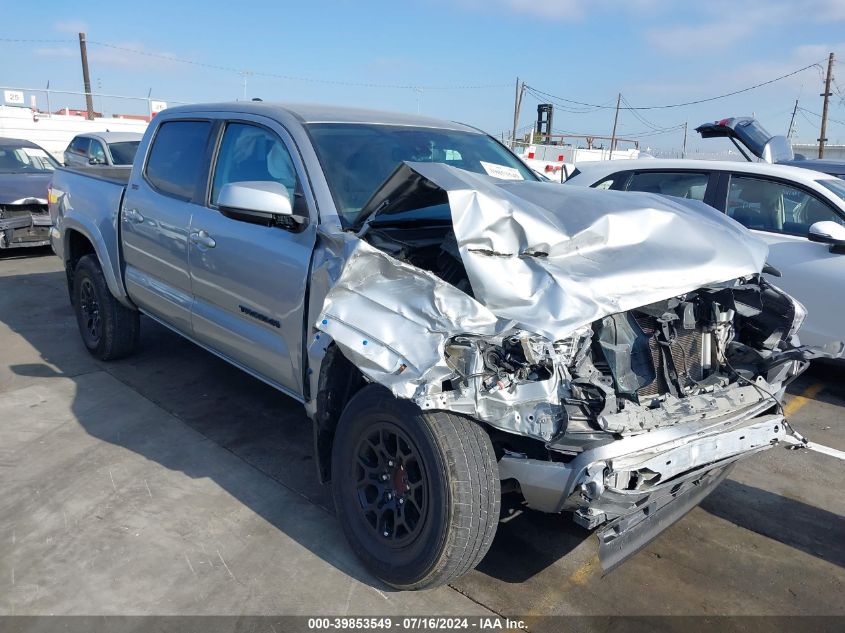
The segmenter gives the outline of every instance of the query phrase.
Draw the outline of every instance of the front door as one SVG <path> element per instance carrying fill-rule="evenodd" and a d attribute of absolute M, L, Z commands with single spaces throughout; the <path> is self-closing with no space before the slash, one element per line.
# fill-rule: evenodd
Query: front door
<path fill-rule="evenodd" d="M 779 181 L 764 178 L 733 174 L 730 179 L 726 209 L 728 215 L 753 231 L 770 245 L 768 262 L 782 273 L 782 278 L 769 277 L 770 281 L 797 299 L 807 308 L 808 316 L 798 335 L 803 344 L 820 345 L 828 342 L 845 340 L 845 326 L 842 317 L 845 312 L 845 293 L 840 292 L 845 274 L 845 255 L 830 252 L 829 245 L 809 241 L 807 237 L 809 228 L 815 222 L 829 220 L 845 225 L 845 220 L 824 200 L 807 190 Z"/>
<path fill-rule="evenodd" d="M 308 202 L 310 194 L 303 190 L 304 170 L 290 138 L 276 123 L 256 121 L 226 121 L 215 159 L 206 204 L 193 212 L 189 240 L 191 281 L 194 299 L 192 319 L 194 336 L 197 340 L 267 381 L 296 396 L 302 395 L 302 349 L 307 282 L 316 229 L 314 206 Z M 282 184 L 288 191 L 295 214 L 311 218 L 308 222 L 291 224 L 287 227 L 262 225 L 228 217 L 217 209 L 217 197 L 225 184 L 246 181 L 272 181 Z"/>

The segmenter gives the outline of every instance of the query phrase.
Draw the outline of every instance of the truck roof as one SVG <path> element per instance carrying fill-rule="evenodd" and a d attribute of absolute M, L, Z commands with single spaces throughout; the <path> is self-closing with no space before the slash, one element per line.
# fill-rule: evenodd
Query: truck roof
<path fill-rule="evenodd" d="M 140 141 L 143 136 L 143 134 L 139 132 L 121 132 L 100 131 L 96 132 L 87 132 L 78 134 L 73 138 L 93 138 L 101 140 L 108 144 L 112 143 L 123 142 Z"/>
<path fill-rule="evenodd" d="M 267 116 L 276 119 L 293 117 L 303 124 L 314 123 L 350 123 L 391 125 L 415 127 L 425 127 L 455 130 L 476 133 L 481 133 L 478 129 L 462 124 L 424 116 L 359 108 L 341 107 L 328 105 L 245 101 L 187 105 L 167 109 L 167 113 L 236 112 Z"/>

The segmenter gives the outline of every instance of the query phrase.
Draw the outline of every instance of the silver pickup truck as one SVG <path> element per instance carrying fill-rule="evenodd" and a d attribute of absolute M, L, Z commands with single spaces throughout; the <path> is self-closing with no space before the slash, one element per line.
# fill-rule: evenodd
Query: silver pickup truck
<path fill-rule="evenodd" d="M 413 589 L 445 583 L 475 567 L 497 532 L 501 493 L 522 495 L 526 506 L 547 513 L 569 512 L 584 529 L 598 528 L 600 555 L 606 570 L 618 564 L 695 505 L 723 480 L 736 462 L 773 446 L 803 442 L 786 421 L 780 402 L 786 384 L 806 368 L 811 352 L 798 346 L 796 333 L 806 313 L 800 304 L 761 277 L 767 247 L 730 219 L 700 203 L 648 194 L 598 191 L 542 182 L 505 147 L 473 127 L 413 116 L 326 107 L 238 103 L 178 107 L 158 114 L 143 138 L 130 172 L 105 176 L 59 169 L 49 192 L 53 248 L 66 265 L 68 287 L 84 344 L 97 359 L 113 360 L 135 352 L 143 313 L 305 405 L 313 426 L 319 477 L 331 482 L 337 512 L 350 544 L 373 573 L 395 587 Z"/>

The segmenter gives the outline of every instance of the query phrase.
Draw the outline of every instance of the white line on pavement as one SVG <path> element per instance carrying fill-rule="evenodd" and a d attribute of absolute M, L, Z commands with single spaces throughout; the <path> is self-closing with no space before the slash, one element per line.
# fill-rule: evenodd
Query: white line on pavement
<path fill-rule="evenodd" d="M 825 446 L 821 445 L 812 442 L 808 442 L 806 446 L 807 449 L 811 450 L 831 456 L 839 459 L 845 461 L 845 452 Z"/>

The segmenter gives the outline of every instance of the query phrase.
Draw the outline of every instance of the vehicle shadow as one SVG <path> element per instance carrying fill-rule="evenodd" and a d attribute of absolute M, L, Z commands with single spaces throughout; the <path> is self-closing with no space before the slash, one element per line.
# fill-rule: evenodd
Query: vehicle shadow
<path fill-rule="evenodd" d="M 370 575 L 353 555 L 338 531 L 329 530 L 333 538 L 327 542 L 325 530 L 315 533 L 313 520 L 307 521 L 290 509 L 291 492 L 325 510 L 325 521 L 334 522 L 329 490 L 318 482 L 312 454 L 310 421 L 305 417 L 301 405 L 150 320 L 142 318 L 141 350 L 133 357 L 105 364 L 91 359 L 80 340 L 67 294 L 63 272 L 52 272 L 0 277 L 0 321 L 26 340 L 39 353 L 40 361 L 8 364 L 14 375 L 48 383 L 51 378 L 71 379 L 77 384 L 71 408 L 77 423 L 92 437 L 127 449 L 163 467 L 196 479 L 208 478 L 241 503 L 315 555 L 354 579 L 388 593 L 393 590 Z M 102 370 L 133 390 L 212 442 L 189 441 L 189 446 L 178 445 L 186 440 L 185 430 L 159 420 L 139 420 L 137 416 L 121 416 L 113 394 L 107 396 L 85 386 Z M 220 464 L 220 446 L 250 465 L 240 469 Z"/>
<path fill-rule="evenodd" d="M 845 518 L 839 515 L 811 505 L 732 480 L 727 479 L 701 503 L 701 508 L 713 515 L 756 533 L 767 537 L 841 567 L 845 567 Z"/>
<path fill-rule="evenodd" d="M 525 582 L 562 559 L 587 539 L 593 537 L 592 533 L 575 524 L 569 515 L 552 515 L 524 509 L 519 495 L 503 495 L 501 518 L 496 535 L 488 553 L 476 569 L 483 574 L 506 583 L 517 584 Z"/>
<path fill-rule="evenodd" d="M 93 437 L 124 447 L 167 468 L 195 478 L 208 477 L 250 509 L 321 558 L 356 579 L 386 591 L 391 590 L 371 576 L 349 555 L 336 555 L 285 509 L 284 500 L 292 491 L 327 511 L 326 520 L 331 521 L 333 512 L 329 490 L 318 482 L 314 465 L 310 423 L 298 403 L 148 319 L 142 319 L 142 349 L 129 359 L 103 364 L 91 359 L 80 341 L 61 272 L 26 274 L 26 285 L 15 284 L 16 277 L 0 277 L 0 319 L 35 348 L 43 361 L 11 365 L 15 374 L 40 379 L 81 376 L 96 370 L 105 371 L 197 432 L 250 465 L 249 473 L 236 476 L 217 465 L 210 456 L 152 440 L 142 429 L 122 429 L 119 421 L 105 420 L 90 401 L 98 396 L 78 389 L 73 409 L 79 424 Z M 841 517 L 787 498 L 728 480 L 702 503 L 705 511 L 839 565 L 845 564 L 845 553 L 837 546 L 845 540 Z M 480 573 L 504 583 L 522 583 L 552 566 L 593 535 L 572 522 L 570 517 L 526 511 L 508 495 L 503 501 L 502 522 L 489 553 L 477 568 Z M 259 485 L 268 476 L 276 486 Z"/>
<path fill-rule="evenodd" d="M 42 246 L 38 247 L 8 248 L 0 249 L 0 260 L 29 259 L 38 258 L 48 256 L 53 256 L 54 254 L 50 246 Z"/>
<path fill-rule="evenodd" d="M 830 361 L 824 360 L 817 360 L 812 363 L 809 369 L 791 384 L 788 389 L 788 393 L 794 395 L 800 395 L 808 388 L 817 383 L 824 383 L 824 389 L 814 394 L 812 399 L 839 406 L 845 405 L 845 360 Z"/>

